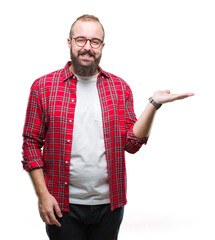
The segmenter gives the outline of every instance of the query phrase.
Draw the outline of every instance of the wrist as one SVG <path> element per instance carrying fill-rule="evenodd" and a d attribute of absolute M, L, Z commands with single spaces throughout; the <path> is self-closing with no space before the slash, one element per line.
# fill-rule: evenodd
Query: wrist
<path fill-rule="evenodd" d="M 39 193 L 38 192 L 37 196 L 40 201 L 42 201 L 48 198 L 49 198 L 50 194 L 48 191 L 43 191 Z"/>
<path fill-rule="evenodd" d="M 151 97 L 148 99 L 151 104 L 153 105 L 156 110 L 157 110 L 163 105 L 159 103 L 152 97 Z"/>

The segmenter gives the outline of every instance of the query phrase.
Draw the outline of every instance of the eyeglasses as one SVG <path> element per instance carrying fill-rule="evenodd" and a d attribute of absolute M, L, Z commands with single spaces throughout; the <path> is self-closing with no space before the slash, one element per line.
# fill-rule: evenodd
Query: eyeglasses
<path fill-rule="evenodd" d="M 73 36 L 73 40 L 74 39 L 77 46 L 82 47 L 86 45 L 87 41 L 90 41 L 90 46 L 95 49 L 99 48 L 103 42 L 103 41 L 97 38 L 88 39 L 84 37 L 78 37 L 74 38 Z"/>

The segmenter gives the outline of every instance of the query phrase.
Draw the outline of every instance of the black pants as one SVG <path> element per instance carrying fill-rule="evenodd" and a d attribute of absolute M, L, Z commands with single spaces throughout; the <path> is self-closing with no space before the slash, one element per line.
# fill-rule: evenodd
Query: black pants
<path fill-rule="evenodd" d="M 98 205 L 82 205 L 70 204 L 70 212 L 63 212 L 63 217 L 57 220 L 59 220 L 61 224 L 61 227 L 57 227 L 56 225 L 46 225 L 47 233 L 50 239 L 51 240 L 117 240 L 117 238 L 124 211 L 124 207 L 114 209 L 112 212 L 110 209 L 110 204 Z"/>

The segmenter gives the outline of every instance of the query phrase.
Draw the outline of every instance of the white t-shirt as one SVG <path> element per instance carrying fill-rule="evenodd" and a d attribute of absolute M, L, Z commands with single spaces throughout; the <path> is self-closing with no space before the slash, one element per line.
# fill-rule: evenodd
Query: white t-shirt
<path fill-rule="evenodd" d="M 93 205 L 110 203 L 106 156 L 105 155 L 105 150 L 103 132 L 103 127 L 100 103 L 96 84 L 97 82 L 97 75 L 90 77 L 84 77 L 76 76 L 77 78 L 76 98 L 77 98 L 75 111 L 73 136 L 70 166 L 69 202 L 76 204 Z"/>

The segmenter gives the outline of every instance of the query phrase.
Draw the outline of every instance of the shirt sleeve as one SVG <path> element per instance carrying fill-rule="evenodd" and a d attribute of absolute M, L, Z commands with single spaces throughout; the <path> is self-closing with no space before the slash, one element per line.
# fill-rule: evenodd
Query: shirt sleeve
<path fill-rule="evenodd" d="M 42 158 L 42 152 L 41 150 L 43 146 L 44 142 L 45 134 L 45 124 L 42 106 L 41 104 L 41 100 L 39 96 L 38 86 L 37 86 L 36 82 L 32 85 L 31 89 L 27 108 L 26 116 L 23 133 L 23 144 L 22 148 L 23 150 L 22 154 L 23 158 L 22 162 L 24 170 L 29 171 L 38 168 L 43 168 L 44 166 L 44 162 Z"/>
<path fill-rule="evenodd" d="M 125 107 L 126 115 L 126 127 L 127 133 L 126 140 L 124 148 L 127 152 L 132 153 L 132 154 L 137 152 L 142 146 L 143 144 L 147 144 L 148 138 L 137 138 L 133 132 L 133 127 L 135 123 L 137 120 L 136 116 L 134 112 L 133 101 L 133 95 L 131 90 L 129 86 L 127 86 L 127 90 L 126 95 L 127 93 L 126 102 L 126 109 Z"/>

